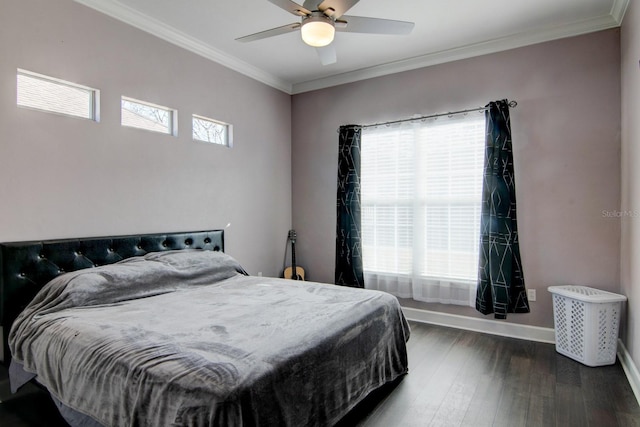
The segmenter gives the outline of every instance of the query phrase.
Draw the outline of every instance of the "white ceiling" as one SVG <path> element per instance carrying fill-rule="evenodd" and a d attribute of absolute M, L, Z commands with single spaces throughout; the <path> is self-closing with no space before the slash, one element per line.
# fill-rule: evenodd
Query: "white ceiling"
<path fill-rule="evenodd" d="M 296 17 L 265 0 L 74 0 L 288 93 L 293 94 L 392 73 L 619 26 L 621 22 L 629 0 L 394 0 L 362 0 L 346 14 L 416 22 L 411 35 L 386 35 L 337 33 L 334 43 L 338 59 L 336 64 L 322 66 L 314 49 L 303 43 L 298 31 L 248 43 L 237 42 L 235 38 L 299 21 Z"/>

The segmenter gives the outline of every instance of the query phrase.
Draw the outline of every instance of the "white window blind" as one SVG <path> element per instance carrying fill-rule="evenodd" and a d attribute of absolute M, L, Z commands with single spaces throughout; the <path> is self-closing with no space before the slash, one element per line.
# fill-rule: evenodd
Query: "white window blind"
<path fill-rule="evenodd" d="M 99 91 L 95 89 L 25 70 L 17 69 L 17 105 L 23 107 L 49 112 L 98 121 L 98 107 Z"/>
<path fill-rule="evenodd" d="M 471 305 L 477 281 L 485 122 L 482 114 L 404 124 L 394 127 L 365 128 L 362 135 L 361 178 L 362 227 L 362 244 L 366 286 L 391 292 L 401 297 L 410 297 L 424 301 Z"/>

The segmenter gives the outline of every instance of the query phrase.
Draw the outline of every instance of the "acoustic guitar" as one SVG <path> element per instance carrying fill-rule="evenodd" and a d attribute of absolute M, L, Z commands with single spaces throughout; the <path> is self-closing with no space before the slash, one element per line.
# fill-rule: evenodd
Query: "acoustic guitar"
<path fill-rule="evenodd" d="M 305 280 L 304 277 L 305 273 L 303 268 L 296 265 L 295 251 L 296 233 L 294 230 L 289 230 L 288 238 L 291 243 L 291 247 L 292 261 L 291 266 L 286 268 L 284 271 L 284 279 L 301 280 Z"/>

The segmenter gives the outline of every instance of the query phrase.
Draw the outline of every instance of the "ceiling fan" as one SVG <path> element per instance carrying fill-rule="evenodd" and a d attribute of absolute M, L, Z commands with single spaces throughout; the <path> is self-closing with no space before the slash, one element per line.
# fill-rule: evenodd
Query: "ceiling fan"
<path fill-rule="evenodd" d="M 354 6 L 360 0 L 305 0 L 302 6 L 290 0 L 267 0 L 295 16 L 301 17 L 301 21 L 235 39 L 242 42 L 248 42 L 300 30 L 303 41 L 312 47 L 316 47 L 322 64 L 328 65 L 336 62 L 336 53 L 332 43 L 336 31 L 341 32 L 367 33 L 374 34 L 409 34 L 415 26 L 413 22 L 345 15 L 344 13 Z"/>

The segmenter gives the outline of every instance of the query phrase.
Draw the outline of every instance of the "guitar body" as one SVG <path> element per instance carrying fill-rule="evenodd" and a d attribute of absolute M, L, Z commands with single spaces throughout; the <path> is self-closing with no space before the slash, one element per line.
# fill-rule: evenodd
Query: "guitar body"
<path fill-rule="evenodd" d="M 303 268 L 296 265 L 295 251 L 296 233 L 294 230 L 290 230 L 287 238 L 291 241 L 292 255 L 292 266 L 285 268 L 283 275 L 285 279 L 300 280 L 305 280 L 305 273 Z"/>
<path fill-rule="evenodd" d="M 287 267 L 284 271 L 284 278 L 286 279 L 300 280 L 305 280 L 305 273 L 303 268 L 299 266 L 296 266 L 296 275 L 295 279 L 294 278 L 294 272 L 292 267 Z"/>

